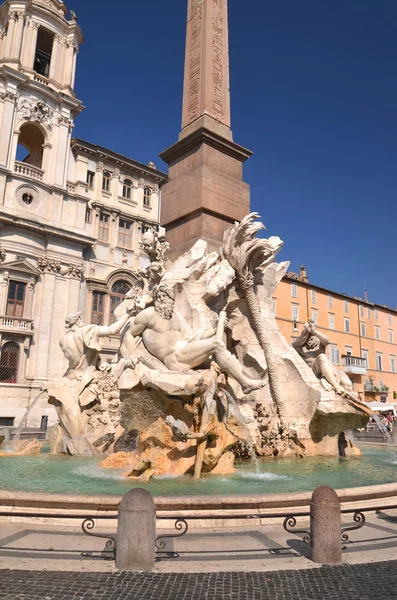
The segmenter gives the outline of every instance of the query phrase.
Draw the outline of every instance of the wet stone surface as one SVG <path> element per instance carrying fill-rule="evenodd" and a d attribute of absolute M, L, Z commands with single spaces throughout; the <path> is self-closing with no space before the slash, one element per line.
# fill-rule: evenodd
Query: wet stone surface
<path fill-rule="evenodd" d="M 230 599 L 235 600 L 322 600 L 326 599 L 373 600 L 377 599 L 388 600 L 397 598 L 397 560 L 387 562 L 330 567 L 308 570 L 280 571 L 268 573 L 248 572 L 225 573 L 175 574 L 79 573 L 71 572 L 29 571 L 5 570 L 0 571 L 0 600 L 80 600 L 99 599 L 114 600 L 118 599 L 155 600 L 185 600 L 189 599 L 218 600 Z"/>

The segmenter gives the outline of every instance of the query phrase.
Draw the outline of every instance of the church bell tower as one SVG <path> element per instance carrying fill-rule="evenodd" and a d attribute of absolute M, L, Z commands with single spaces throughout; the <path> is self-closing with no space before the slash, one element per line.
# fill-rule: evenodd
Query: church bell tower
<path fill-rule="evenodd" d="M 81 102 L 75 97 L 74 88 L 77 54 L 83 37 L 73 12 L 69 12 L 61 0 L 6 0 L 0 8 L 0 170 L 23 175 L 27 174 L 39 181 L 62 188 L 66 186 L 70 141 L 74 118 L 82 109 Z M 18 145 L 26 150 L 25 156 L 18 155 Z"/>

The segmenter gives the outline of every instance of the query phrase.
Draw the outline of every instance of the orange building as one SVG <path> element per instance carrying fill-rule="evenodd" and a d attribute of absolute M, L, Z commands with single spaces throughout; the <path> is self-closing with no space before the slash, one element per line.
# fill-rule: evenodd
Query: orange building
<path fill-rule="evenodd" d="M 280 328 L 285 338 L 291 342 L 299 336 L 308 317 L 313 319 L 318 329 L 330 339 L 327 353 L 332 363 L 346 372 L 353 383 L 354 389 L 364 401 L 392 402 L 397 399 L 397 310 L 369 302 L 360 298 L 352 297 L 317 286 L 308 282 L 305 267 L 301 267 L 300 274 L 288 272 L 279 285 L 273 298 L 273 308 Z"/>

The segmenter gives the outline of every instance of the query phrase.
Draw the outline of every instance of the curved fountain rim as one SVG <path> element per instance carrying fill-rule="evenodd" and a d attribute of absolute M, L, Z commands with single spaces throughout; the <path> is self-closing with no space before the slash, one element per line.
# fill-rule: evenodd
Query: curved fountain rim
<path fill-rule="evenodd" d="M 159 511 L 201 510 L 203 511 L 216 509 L 222 510 L 274 508 L 307 506 L 310 502 L 313 490 L 301 492 L 291 492 L 272 494 L 220 495 L 159 496 L 154 496 L 155 503 Z M 69 510 L 116 511 L 123 495 L 101 496 L 94 496 L 79 494 L 64 494 L 37 492 L 38 493 L 0 490 L 0 506 L 12 508 L 63 509 Z M 339 489 L 335 490 L 342 504 L 347 503 L 397 497 L 397 482 L 385 484 Z"/>

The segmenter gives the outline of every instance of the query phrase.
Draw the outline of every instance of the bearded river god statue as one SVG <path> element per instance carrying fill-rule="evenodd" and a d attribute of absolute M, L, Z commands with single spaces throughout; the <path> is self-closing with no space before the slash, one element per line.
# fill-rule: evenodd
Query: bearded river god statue
<path fill-rule="evenodd" d="M 369 413 L 339 376 L 337 385 L 325 363 L 321 352 L 311 361 L 303 348 L 318 332 L 308 331 L 302 346 L 291 347 L 280 332 L 272 310 L 274 292 L 290 263 L 275 263 L 275 257 L 283 245 L 279 238 L 260 239 L 255 236 L 263 226 L 253 213 L 227 230 L 220 254 L 208 253 L 206 241 L 201 240 L 171 265 L 166 258 L 167 243 L 156 235 L 146 234 L 145 243 L 151 263 L 148 268 L 133 274 L 139 283 L 118 307 L 112 333 L 120 332 L 120 349 L 111 366 L 100 364 L 100 339 L 109 329 L 70 321 L 61 345 L 70 365 L 65 377 L 50 384 L 50 401 L 58 407 L 62 429 L 58 439 L 58 450 L 81 454 L 83 445 L 87 452 L 107 454 L 102 465 L 128 467 L 128 476 L 146 480 L 153 475 L 192 473 L 197 478 L 203 472 L 232 472 L 235 455 L 309 456 L 315 454 L 338 455 L 338 442 L 345 429 L 363 426 Z M 322 385 L 322 379 L 329 381 L 327 386 Z"/>

